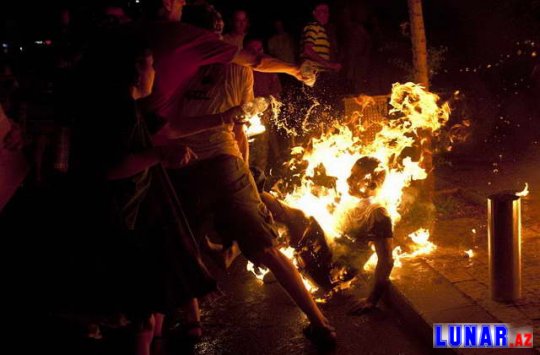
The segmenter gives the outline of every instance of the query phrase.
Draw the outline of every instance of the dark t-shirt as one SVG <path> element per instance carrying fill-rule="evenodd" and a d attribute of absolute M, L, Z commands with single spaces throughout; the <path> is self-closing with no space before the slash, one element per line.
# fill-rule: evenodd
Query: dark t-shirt
<path fill-rule="evenodd" d="M 230 63 L 239 49 L 220 40 L 216 34 L 190 25 L 177 22 L 165 21 L 158 21 L 148 25 L 146 31 L 153 46 L 154 64 L 156 75 L 152 94 L 146 101 L 148 109 L 159 116 L 169 120 L 177 116 L 181 99 L 188 84 L 202 66 L 219 63 Z"/>

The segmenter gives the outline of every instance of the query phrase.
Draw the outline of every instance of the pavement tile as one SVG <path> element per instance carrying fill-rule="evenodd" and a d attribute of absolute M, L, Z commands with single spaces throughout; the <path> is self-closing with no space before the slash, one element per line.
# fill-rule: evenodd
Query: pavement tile
<path fill-rule="evenodd" d="M 425 313 L 424 314 L 425 319 L 429 321 L 430 324 L 437 323 L 494 323 L 498 320 L 489 314 L 481 307 L 475 304 L 463 307 L 453 308 L 441 311 Z"/>
<path fill-rule="evenodd" d="M 470 300 L 453 287 L 447 280 L 424 263 L 409 263 L 399 270 L 399 278 L 393 281 L 394 284 L 405 297 L 420 310 L 422 314 L 430 313 L 450 309 L 462 307 L 470 305 Z"/>

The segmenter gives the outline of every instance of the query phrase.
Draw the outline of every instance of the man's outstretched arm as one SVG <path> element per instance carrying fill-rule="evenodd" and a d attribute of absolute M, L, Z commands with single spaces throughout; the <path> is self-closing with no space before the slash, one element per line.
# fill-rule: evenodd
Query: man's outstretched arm
<path fill-rule="evenodd" d="M 256 56 L 244 50 L 240 50 L 234 57 L 232 62 L 236 64 L 252 68 L 252 69 L 260 72 L 275 73 L 282 73 L 291 75 L 301 81 L 304 80 L 297 65 L 291 64 L 270 56 L 264 55 Z"/>

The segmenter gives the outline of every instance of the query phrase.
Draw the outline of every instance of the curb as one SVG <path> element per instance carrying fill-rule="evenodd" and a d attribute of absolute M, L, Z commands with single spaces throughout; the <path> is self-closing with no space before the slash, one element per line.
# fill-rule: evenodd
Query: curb
<path fill-rule="evenodd" d="M 443 276 L 425 262 L 421 260 L 416 260 L 402 267 L 397 279 L 393 280 L 383 298 L 384 302 L 399 313 L 403 320 L 416 334 L 425 345 L 432 346 L 433 342 L 433 335 L 432 324 L 437 323 L 505 323 L 487 311 L 473 300 L 464 294 Z M 516 353 L 513 349 L 434 349 L 437 353 L 456 354 L 472 354 L 480 352 L 485 354 L 495 350 L 497 354 Z M 520 349 L 525 353 L 540 353 L 540 349 Z"/>

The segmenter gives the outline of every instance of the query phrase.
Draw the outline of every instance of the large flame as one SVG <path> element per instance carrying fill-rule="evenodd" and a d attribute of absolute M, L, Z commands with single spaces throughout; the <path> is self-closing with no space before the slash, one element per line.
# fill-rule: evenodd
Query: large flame
<path fill-rule="evenodd" d="M 303 211 L 306 215 L 314 217 L 323 228 L 331 244 L 346 233 L 346 220 L 353 210 L 358 207 L 362 200 L 349 194 L 349 188 L 347 181 L 354 163 L 361 157 L 367 156 L 377 158 L 381 163 L 379 168 L 386 172 L 386 179 L 378 194 L 371 202 L 383 206 L 389 213 L 394 224 L 400 220 L 400 208 L 404 188 L 410 185 L 413 180 L 422 180 L 427 178 L 428 174 L 423 167 L 422 155 L 416 161 L 406 154 L 406 149 L 421 146 L 421 151 L 426 152 L 426 138 L 437 134 L 438 130 L 448 121 L 450 110 L 448 103 L 440 105 L 438 96 L 425 90 L 422 86 L 413 83 L 397 84 L 393 85 L 389 103 L 391 108 L 388 112 L 388 119 L 383 122 L 373 140 L 369 141 L 363 135 L 365 129 L 360 122 L 350 123 L 334 123 L 328 130 L 317 137 L 311 139 L 307 145 L 293 148 L 291 152 L 292 157 L 288 163 L 292 176 L 299 179 L 300 183 L 289 192 L 281 196 L 286 203 Z M 429 241 L 429 231 L 422 229 L 410 235 L 412 242 L 409 253 L 403 253 L 400 247 L 394 249 L 393 254 L 395 267 L 399 267 L 402 259 L 427 254 L 435 250 L 435 245 Z M 378 257 L 374 253 L 364 266 L 364 270 L 374 270 Z M 296 263 L 292 250 L 285 250 L 291 260 Z M 362 113 L 354 117 L 362 119 Z"/>
<path fill-rule="evenodd" d="M 359 202 L 358 198 L 351 196 L 348 191 L 347 179 L 356 160 L 364 155 L 376 158 L 382 163 L 382 167 L 386 172 L 386 179 L 375 201 L 387 209 L 394 223 L 398 222 L 400 218 L 399 209 L 404 188 L 410 185 L 412 180 L 421 180 L 427 178 L 427 173 L 422 167 L 422 160 L 414 161 L 409 157 L 403 157 L 404 150 L 421 141 L 423 132 L 435 133 L 448 121 L 450 110 L 448 104 L 438 105 L 439 96 L 424 90 L 421 86 L 411 83 L 393 85 L 390 101 L 389 119 L 384 123 L 372 142 L 368 143 L 361 139 L 362 127 L 358 125 L 352 127 L 337 123 L 327 132 L 311 140 L 309 148 L 299 147 L 292 150 L 293 157 L 290 162 L 290 168 L 293 173 L 303 174 L 300 185 L 284 197 L 286 203 L 302 210 L 307 214 L 314 217 L 321 224 L 331 241 L 343 235 L 343 221 L 346 216 Z M 321 184 L 319 177 L 327 177 L 326 184 Z M 307 164 L 307 168 L 302 173 L 300 167 Z"/>

